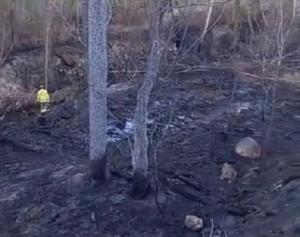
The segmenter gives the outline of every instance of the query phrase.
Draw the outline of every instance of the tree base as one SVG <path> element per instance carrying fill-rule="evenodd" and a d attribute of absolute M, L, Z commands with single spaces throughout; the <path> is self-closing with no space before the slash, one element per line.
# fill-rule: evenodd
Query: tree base
<path fill-rule="evenodd" d="M 141 172 L 135 171 L 133 175 L 133 183 L 132 187 L 131 196 L 135 199 L 143 199 L 147 197 L 150 193 L 152 189 L 151 188 L 150 181 L 149 183 L 148 177 L 147 177 Z"/>
<path fill-rule="evenodd" d="M 93 181 L 97 182 L 105 182 L 107 178 L 106 168 L 107 162 L 106 156 L 100 159 L 94 160 L 90 160 L 90 165 L 89 163 L 90 171 L 90 175 Z"/>

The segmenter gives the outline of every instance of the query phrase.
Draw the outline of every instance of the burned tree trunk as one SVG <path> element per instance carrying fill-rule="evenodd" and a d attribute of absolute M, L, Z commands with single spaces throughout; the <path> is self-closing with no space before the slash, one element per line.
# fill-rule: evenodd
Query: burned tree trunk
<path fill-rule="evenodd" d="M 158 75 L 160 59 L 160 39 L 159 30 L 160 26 L 159 1 L 155 0 L 150 0 L 150 33 L 151 47 L 150 54 L 148 58 L 147 69 L 144 81 L 141 87 L 138 92 L 136 110 L 135 108 L 134 123 L 135 128 L 134 131 L 134 144 L 132 154 L 133 178 L 132 197 L 139 199 L 146 197 L 150 190 L 150 184 L 148 174 L 148 154 L 147 156 L 148 149 L 147 126 L 147 116 L 148 104 L 153 84 Z"/>
<path fill-rule="evenodd" d="M 106 139 L 107 121 L 107 90 L 106 92 L 107 84 L 108 67 L 107 46 L 107 29 L 110 18 L 110 11 L 108 0 L 89 0 L 88 17 L 88 64 L 89 68 L 88 72 L 89 84 L 89 146 L 90 168 L 92 179 L 96 181 L 104 181 L 106 178 L 106 147 L 107 143 Z"/>

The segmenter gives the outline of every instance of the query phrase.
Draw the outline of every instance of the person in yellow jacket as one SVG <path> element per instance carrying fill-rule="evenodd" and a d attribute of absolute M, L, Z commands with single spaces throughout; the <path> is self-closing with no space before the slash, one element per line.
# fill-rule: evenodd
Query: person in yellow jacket
<path fill-rule="evenodd" d="M 40 103 L 40 109 L 41 113 L 43 113 L 47 112 L 47 109 L 50 102 L 50 98 L 49 94 L 46 89 L 45 89 L 43 85 L 41 85 L 39 90 L 37 94 L 37 102 Z"/>

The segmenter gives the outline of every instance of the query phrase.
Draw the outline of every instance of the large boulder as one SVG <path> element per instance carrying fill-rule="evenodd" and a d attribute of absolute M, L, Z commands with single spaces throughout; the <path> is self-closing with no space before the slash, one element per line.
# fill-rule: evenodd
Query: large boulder
<path fill-rule="evenodd" d="M 257 142 L 257 141 L 250 137 L 244 137 L 246 138 L 242 138 L 237 144 L 235 148 L 235 151 L 238 155 L 242 157 L 255 159 L 261 157 L 261 147 Z"/>

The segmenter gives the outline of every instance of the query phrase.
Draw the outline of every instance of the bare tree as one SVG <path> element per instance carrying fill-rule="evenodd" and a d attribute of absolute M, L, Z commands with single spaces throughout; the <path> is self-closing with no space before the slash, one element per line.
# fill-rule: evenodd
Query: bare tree
<path fill-rule="evenodd" d="M 52 49 L 52 36 L 51 32 L 52 28 L 53 18 L 54 11 L 53 6 L 54 3 L 50 0 L 47 1 L 46 14 L 46 23 L 45 21 L 46 27 L 45 47 L 45 87 L 47 90 L 48 86 L 48 82 L 51 81 L 53 73 L 52 66 L 52 59 L 51 61 L 52 55 L 51 53 Z"/>
<path fill-rule="evenodd" d="M 88 43 L 89 87 L 89 144 L 90 168 L 92 179 L 96 181 L 104 181 L 106 178 L 106 151 L 107 141 L 106 137 L 107 123 L 107 90 L 106 92 L 107 84 L 108 67 L 107 44 L 107 29 L 111 16 L 110 8 L 108 0 L 89 0 L 88 17 Z"/>
<path fill-rule="evenodd" d="M 155 0 L 149 0 L 150 4 L 150 32 L 151 48 L 149 58 L 148 57 L 147 69 L 144 81 L 141 87 L 138 92 L 137 99 L 137 103 L 134 116 L 134 123 L 135 127 L 134 132 L 134 144 L 132 154 L 133 176 L 133 182 L 132 193 L 133 197 L 138 198 L 144 198 L 149 193 L 150 189 L 150 184 L 148 176 L 148 154 L 147 156 L 148 149 L 147 126 L 147 112 L 150 95 L 154 82 L 158 75 L 160 59 L 160 36 L 159 32 L 160 24 L 160 15 L 159 13 L 160 5 L 159 1 Z"/>
<path fill-rule="evenodd" d="M 292 18 L 293 20 L 296 16 L 297 1 L 298 0 L 292 0 Z"/>
<path fill-rule="evenodd" d="M 234 0 L 234 17 L 233 21 L 234 27 L 234 45 L 236 46 L 239 39 L 240 24 L 241 12 L 240 0 Z"/>

